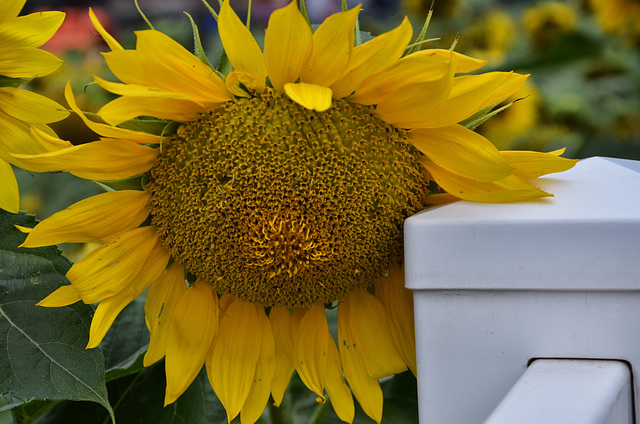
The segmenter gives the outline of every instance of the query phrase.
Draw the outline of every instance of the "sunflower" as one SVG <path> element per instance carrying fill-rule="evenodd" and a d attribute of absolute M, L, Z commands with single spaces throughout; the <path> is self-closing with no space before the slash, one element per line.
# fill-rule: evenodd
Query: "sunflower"
<path fill-rule="evenodd" d="M 64 19 L 64 12 L 45 12 L 35 13 L 24 16 L 18 16 L 27 0 L 7 0 L 0 3 L 0 181 L 0 208 L 16 214 L 19 209 L 19 191 L 11 164 L 20 166 L 20 162 L 8 153 L 36 154 L 64 146 L 59 143 L 49 146 L 34 142 L 31 133 L 31 125 L 50 135 L 56 135 L 46 124 L 61 120 L 68 116 L 66 109 L 57 103 L 47 98 L 18 87 L 31 79 L 52 73 L 61 65 L 62 61 L 50 53 L 38 48 L 52 37 Z"/>
<path fill-rule="evenodd" d="M 638 23 L 640 19 L 640 4 L 634 0 L 591 0 L 590 5 L 602 29 L 607 33 L 620 36 L 632 43 L 637 43 L 640 39 L 640 27 Z"/>
<path fill-rule="evenodd" d="M 430 204 L 455 199 L 501 203 L 550 195 L 525 180 L 570 168 L 575 163 L 554 153 L 500 152 L 487 140 L 458 122 L 482 119 L 475 115 L 515 93 L 527 77 L 509 72 L 456 76 L 479 69 L 485 62 L 447 50 L 425 50 L 404 55 L 413 33 L 409 22 L 355 47 L 354 30 L 360 6 L 329 16 L 314 32 L 294 2 L 272 13 L 266 30 L 263 51 L 227 1 L 218 14 L 218 31 L 233 70 L 225 76 L 167 36 L 155 30 L 138 31 L 136 49 L 124 49 L 91 14 L 95 27 L 111 48 L 103 57 L 121 84 L 94 77 L 96 84 L 120 96 L 97 111 L 104 122 L 91 121 L 77 108 L 69 84 L 65 94 L 70 105 L 102 139 L 40 155 L 15 155 L 33 171 L 65 170 L 82 178 L 103 181 L 102 185 L 126 189 L 110 191 L 79 202 L 47 218 L 28 232 L 25 248 L 67 242 L 96 242 L 102 245 L 72 266 L 67 275 L 71 283 L 58 289 L 39 304 L 51 307 L 77 302 L 96 303 L 88 347 L 97 347 L 120 310 L 146 290 L 145 313 L 151 339 L 143 364 L 150 365 L 164 357 L 167 380 L 165 405 L 177 400 L 205 364 L 211 385 L 226 409 L 229 422 L 240 413 L 241 423 L 253 423 L 260 417 L 270 397 L 278 407 L 294 370 L 323 403 L 328 396 L 337 414 L 345 423 L 354 420 L 354 397 L 373 420 L 381 421 L 383 396 L 378 380 L 409 369 L 416 373 L 412 296 L 403 286 L 402 225 L 405 218 Z M 337 342 L 329 332 L 326 308 L 337 308 Z M 49 135 L 36 131 L 43 144 L 51 142 Z"/>
<path fill-rule="evenodd" d="M 528 37 L 534 48 L 539 51 L 548 48 L 558 39 L 574 30 L 576 26 L 577 16 L 576 10 L 569 4 L 561 2 L 552 1 L 548 1 L 537 4 L 526 9 L 522 15 L 522 22 Z"/>

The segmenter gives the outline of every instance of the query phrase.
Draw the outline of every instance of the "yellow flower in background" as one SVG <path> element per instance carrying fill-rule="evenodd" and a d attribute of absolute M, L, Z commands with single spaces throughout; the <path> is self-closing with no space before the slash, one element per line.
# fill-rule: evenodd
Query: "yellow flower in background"
<path fill-rule="evenodd" d="M 49 99 L 17 87 L 31 79 L 53 73 L 63 62 L 50 53 L 38 48 L 52 37 L 64 19 L 64 12 L 44 12 L 34 13 L 24 16 L 18 16 L 27 0 L 3 0 L 0 4 L 0 182 L 0 208 L 16 214 L 19 209 L 19 196 L 18 187 L 11 164 L 20 165 L 9 153 L 36 154 L 64 146 L 58 142 L 48 145 L 34 142 L 31 133 L 31 125 L 52 136 L 56 135 L 46 124 L 64 119 L 68 114 L 64 107 Z"/>
<path fill-rule="evenodd" d="M 631 42 L 637 42 L 640 38 L 640 3 L 634 0 L 591 0 L 590 4 L 595 14 L 600 25 L 605 32 L 628 38 Z"/>
<path fill-rule="evenodd" d="M 534 48 L 540 50 L 548 47 L 561 36 L 573 30 L 576 26 L 577 16 L 576 10 L 569 4 L 561 2 L 556 2 L 550 1 L 541 3 L 524 10 L 522 17 L 522 21 L 528 37 L 532 42 Z"/>
<path fill-rule="evenodd" d="M 539 121 L 539 109 L 541 101 L 540 93 L 535 85 L 528 80 L 520 89 L 506 100 L 507 102 L 518 101 L 514 105 L 501 112 L 478 127 L 478 132 L 492 141 L 495 146 L 499 149 L 511 149 L 521 147 L 517 143 L 532 133 Z"/>
<path fill-rule="evenodd" d="M 472 56 L 485 57 L 489 64 L 493 66 L 499 66 L 505 59 L 508 51 L 515 41 L 516 31 L 516 27 L 510 15 L 507 11 L 499 9 L 492 9 L 486 14 L 475 19 L 471 25 L 467 27 L 461 37 L 458 46 L 463 51 Z"/>
<path fill-rule="evenodd" d="M 68 242 L 96 242 L 102 245 L 74 265 L 66 275 L 72 284 L 61 287 L 39 304 L 47 306 L 100 302 L 91 324 L 89 347 L 97 346 L 121 310 L 149 287 L 144 308 L 151 339 L 144 363 L 148 366 L 164 357 L 167 381 L 165 405 L 177 400 L 205 364 L 210 382 L 231 420 L 239 414 L 242 423 L 253 423 L 260 417 L 270 397 L 279 406 L 294 369 L 322 403 L 328 395 L 339 418 L 351 423 L 354 416 L 353 394 L 366 414 L 380 423 L 383 397 L 378 380 L 407 369 L 416 372 L 412 296 L 404 287 L 402 264 L 402 224 L 406 217 L 445 197 L 487 202 L 506 202 L 549 196 L 526 180 L 571 168 L 575 162 L 552 153 L 500 152 L 487 139 L 459 124 L 509 97 L 521 87 L 527 77 L 510 72 L 461 75 L 479 69 L 485 62 L 447 50 L 425 50 L 403 56 L 414 32 L 408 20 L 363 45 L 354 46 L 354 30 L 360 7 L 330 16 L 313 32 L 294 2 L 272 14 L 264 36 L 264 52 L 226 1 L 217 18 L 219 33 L 233 71 L 224 77 L 163 33 L 154 30 L 138 31 L 136 49 L 125 49 L 92 17 L 95 27 L 112 49 L 103 56 L 120 84 L 95 77 L 95 83 L 120 97 L 98 110 L 105 123 L 92 122 L 79 111 L 68 84 L 66 101 L 102 139 L 40 155 L 15 155 L 28 169 L 39 172 L 65 170 L 82 178 L 106 181 L 136 178 L 143 181 L 139 189 L 111 191 L 83 200 L 43 221 L 28 233 L 24 248 Z M 138 131 L 139 117 L 153 117 L 179 123 L 176 134 L 155 135 Z M 338 341 L 329 332 L 325 307 L 337 307 Z M 50 135 L 36 131 L 43 145 L 54 142 Z M 429 191 L 434 181 L 446 195 Z"/>

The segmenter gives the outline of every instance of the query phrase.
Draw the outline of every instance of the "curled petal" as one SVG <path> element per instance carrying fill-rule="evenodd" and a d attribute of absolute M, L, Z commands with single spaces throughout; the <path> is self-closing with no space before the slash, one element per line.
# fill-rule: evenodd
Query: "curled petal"
<path fill-rule="evenodd" d="M 331 106 L 332 102 L 332 92 L 330 88 L 325 87 L 313 84 L 303 83 L 287 83 L 284 87 L 286 93 L 293 101 L 310 110 L 321 112 L 328 110 Z"/>

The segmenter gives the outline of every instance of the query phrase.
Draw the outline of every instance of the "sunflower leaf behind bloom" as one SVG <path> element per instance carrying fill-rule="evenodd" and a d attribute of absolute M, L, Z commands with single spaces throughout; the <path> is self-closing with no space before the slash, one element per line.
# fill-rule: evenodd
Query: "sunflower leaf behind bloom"
<path fill-rule="evenodd" d="M 79 304 L 57 309 L 47 309 L 36 306 L 40 298 L 66 282 L 64 275 L 71 265 L 56 247 L 44 247 L 36 249 L 17 248 L 25 236 L 13 226 L 32 226 L 36 223 L 34 218 L 23 213 L 13 214 L 0 210 L 0 311 L 0 336 L 3 341 L 3 347 L 0 351 L 0 393 L 24 399 L 92 401 L 101 404 L 113 418 L 113 412 L 109 404 L 105 382 L 105 366 L 104 357 L 101 350 L 86 351 L 87 331 L 91 322 L 92 308 L 87 305 Z"/>

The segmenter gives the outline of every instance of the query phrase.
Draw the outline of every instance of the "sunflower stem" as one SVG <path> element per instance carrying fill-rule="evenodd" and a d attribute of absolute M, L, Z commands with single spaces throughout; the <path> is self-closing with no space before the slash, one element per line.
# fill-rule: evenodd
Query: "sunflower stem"
<path fill-rule="evenodd" d="M 308 423 L 309 424 L 320 424 L 326 413 L 330 404 L 330 399 L 327 397 L 325 397 L 325 402 L 318 405 Z"/>
<path fill-rule="evenodd" d="M 286 396 L 282 404 L 278 407 L 275 406 L 272 399 L 268 402 L 268 406 L 270 419 L 270 424 L 294 424 L 294 420 L 293 415 L 290 410 L 290 406 L 288 404 Z"/>

